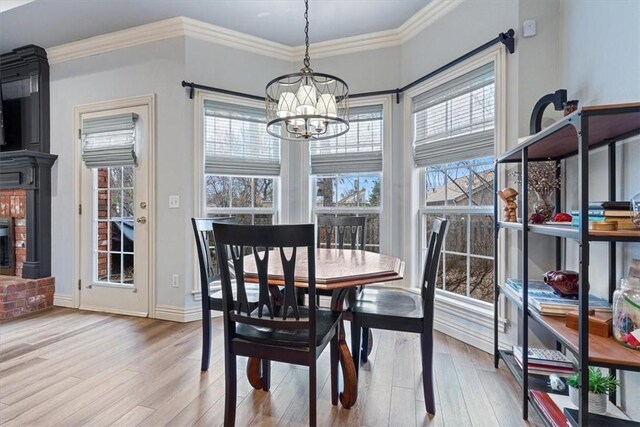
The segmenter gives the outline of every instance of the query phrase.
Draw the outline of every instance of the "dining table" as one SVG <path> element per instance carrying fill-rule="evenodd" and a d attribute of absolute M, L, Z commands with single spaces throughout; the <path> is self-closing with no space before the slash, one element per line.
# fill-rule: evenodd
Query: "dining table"
<path fill-rule="evenodd" d="M 315 253 L 315 276 L 316 288 L 331 291 L 331 311 L 340 312 L 347 310 L 356 297 L 358 287 L 403 279 L 404 262 L 396 257 L 363 250 L 316 248 Z M 342 407 L 351 408 L 357 402 L 357 376 L 353 359 L 345 338 L 344 318 L 339 323 L 339 361 L 343 376 L 343 388 L 339 396 Z M 308 288 L 308 264 L 307 251 L 298 251 L 295 272 L 295 287 Z M 262 388 L 261 370 L 262 364 L 260 359 L 250 358 L 247 364 L 247 377 L 251 385 L 257 389 Z M 268 265 L 268 283 L 273 286 L 276 293 L 279 286 L 284 284 L 284 276 L 281 263 L 273 262 Z M 255 258 L 249 254 L 244 261 L 245 281 L 257 281 L 257 272 Z M 352 351 L 358 352 L 359 348 Z"/>

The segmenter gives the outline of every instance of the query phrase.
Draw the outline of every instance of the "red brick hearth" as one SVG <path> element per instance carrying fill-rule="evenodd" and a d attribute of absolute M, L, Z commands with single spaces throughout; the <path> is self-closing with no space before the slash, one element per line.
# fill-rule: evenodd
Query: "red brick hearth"
<path fill-rule="evenodd" d="M 25 279 L 14 276 L 0 276 L 0 320 L 10 319 L 19 316 L 52 307 L 55 287 L 55 279 L 51 277 L 36 279 Z"/>

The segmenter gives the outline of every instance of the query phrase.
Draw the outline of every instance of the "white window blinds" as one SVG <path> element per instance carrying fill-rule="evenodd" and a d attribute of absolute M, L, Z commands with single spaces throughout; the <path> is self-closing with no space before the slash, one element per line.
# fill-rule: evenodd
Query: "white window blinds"
<path fill-rule="evenodd" d="M 276 176 L 280 174 L 280 143 L 278 139 L 269 135 L 266 131 L 266 122 L 264 109 L 213 101 L 205 100 L 204 109 L 205 173 L 209 174 L 263 176 Z"/>
<path fill-rule="evenodd" d="M 136 164 L 135 145 L 135 123 L 138 117 L 134 112 L 94 118 L 82 119 L 82 158 L 86 166 L 90 168 L 108 167 L 129 166 Z"/>
<path fill-rule="evenodd" d="M 311 171 L 313 175 L 337 173 L 382 172 L 383 111 L 382 104 L 363 107 L 354 107 L 350 109 L 349 119 L 350 123 L 350 129 L 345 135 L 327 140 L 313 140 L 310 145 Z"/>
<path fill-rule="evenodd" d="M 493 62 L 472 71 L 414 97 L 412 106 L 414 125 L 414 158 L 416 166 L 425 166 L 494 155 L 494 115 L 495 106 L 494 87 L 495 75 Z"/>

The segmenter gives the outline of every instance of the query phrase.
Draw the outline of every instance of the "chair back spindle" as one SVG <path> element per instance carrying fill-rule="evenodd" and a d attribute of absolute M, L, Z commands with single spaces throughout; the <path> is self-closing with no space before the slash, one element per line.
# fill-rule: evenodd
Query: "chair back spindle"
<path fill-rule="evenodd" d="M 347 236 L 349 237 L 350 249 L 354 250 L 356 249 L 365 250 L 365 244 L 366 217 L 346 216 L 337 217 L 329 215 L 320 215 L 317 219 L 318 228 L 317 247 L 321 247 L 330 248 L 336 245 L 338 249 L 343 249 Z"/>

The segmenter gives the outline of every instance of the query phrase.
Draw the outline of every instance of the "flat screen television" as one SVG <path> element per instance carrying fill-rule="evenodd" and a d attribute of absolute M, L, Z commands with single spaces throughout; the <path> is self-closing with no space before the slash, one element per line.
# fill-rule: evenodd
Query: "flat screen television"
<path fill-rule="evenodd" d="M 31 95 L 32 91 L 32 78 L 27 78 L 4 82 L 0 86 L 0 96 L 1 100 L 0 113 L 0 121 L 2 126 L 0 150 L 5 151 L 23 150 L 23 141 L 29 141 L 31 130 L 29 125 L 30 121 L 32 99 Z"/>

